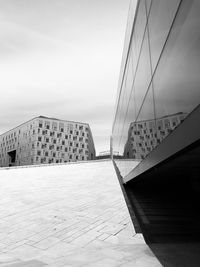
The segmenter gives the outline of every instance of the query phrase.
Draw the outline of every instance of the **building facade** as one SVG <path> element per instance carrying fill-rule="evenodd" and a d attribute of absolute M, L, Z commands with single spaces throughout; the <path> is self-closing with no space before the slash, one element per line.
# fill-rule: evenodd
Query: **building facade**
<path fill-rule="evenodd" d="M 200 39 L 200 0 L 131 0 L 130 5 L 119 79 L 116 105 L 111 138 L 111 151 L 119 152 L 119 157 L 113 156 L 113 162 L 118 176 L 129 199 L 128 207 L 132 206 L 146 240 L 149 243 L 192 243 L 200 241 L 199 205 L 200 187 L 200 167 L 199 163 L 200 153 Z"/>
<path fill-rule="evenodd" d="M 86 160 L 90 160 L 95 158 L 95 149 L 91 131 L 89 125 L 84 123 L 62 120 L 40 116 L 24 123 L 0 136 L 0 167 L 11 166 L 15 166 L 39 164 L 62 163 Z"/>

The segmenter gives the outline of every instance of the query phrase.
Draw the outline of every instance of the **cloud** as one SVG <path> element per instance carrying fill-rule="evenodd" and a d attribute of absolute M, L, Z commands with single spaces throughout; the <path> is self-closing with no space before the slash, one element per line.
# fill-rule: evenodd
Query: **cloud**
<path fill-rule="evenodd" d="M 43 115 L 62 119 L 82 121 L 90 124 L 96 144 L 97 150 L 106 150 L 109 146 L 109 137 L 111 130 L 113 114 L 123 43 L 129 0 L 106 0 L 99 1 L 79 0 L 75 1 L 63 0 L 1 0 L 0 5 L 0 53 L 1 57 L 0 66 L 1 77 L 0 82 L 0 133 L 36 116 Z"/>

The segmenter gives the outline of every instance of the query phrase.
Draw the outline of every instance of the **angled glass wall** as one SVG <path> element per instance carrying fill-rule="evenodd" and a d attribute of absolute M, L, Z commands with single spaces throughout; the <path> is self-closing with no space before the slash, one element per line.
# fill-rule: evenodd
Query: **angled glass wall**
<path fill-rule="evenodd" d="M 125 59 L 121 69 L 121 77 L 118 90 L 118 96 L 112 134 L 112 150 L 118 152 L 118 157 L 114 159 L 123 177 L 124 177 L 137 166 L 144 162 L 148 165 L 148 161 L 152 161 L 152 156 L 158 147 L 161 147 L 163 142 L 177 129 L 198 106 L 200 101 L 200 2 L 199 0 L 169 0 L 165 1 L 155 0 L 141 0 L 137 2 L 134 21 L 129 18 L 128 20 L 132 25 L 128 25 L 129 29 L 132 26 L 132 30 L 126 38 L 126 43 L 123 58 Z M 133 10 L 131 10 L 129 16 L 133 16 Z M 135 8 L 132 2 L 131 8 Z"/>

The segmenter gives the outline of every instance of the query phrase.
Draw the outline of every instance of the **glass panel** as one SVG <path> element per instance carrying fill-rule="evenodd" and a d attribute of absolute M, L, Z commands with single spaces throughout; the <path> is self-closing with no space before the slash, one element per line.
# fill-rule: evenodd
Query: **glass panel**
<path fill-rule="evenodd" d="M 148 19 L 148 23 L 149 35 L 151 52 L 152 66 L 152 70 L 154 70 L 157 63 L 162 50 L 166 39 L 169 32 L 176 12 L 179 4 L 180 0 L 168 0 L 166 1 L 154 0 L 151 7 L 150 14 Z"/>
<path fill-rule="evenodd" d="M 135 24 L 134 30 L 134 34 L 133 39 L 135 42 L 135 61 L 137 62 L 139 55 L 143 38 L 146 24 L 147 20 L 146 19 L 145 0 L 140 0 L 142 1 L 139 1 L 138 11 Z"/>
<path fill-rule="evenodd" d="M 136 51 L 136 44 L 135 35 L 133 35 L 131 46 L 132 54 L 132 58 L 131 62 L 132 64 L 132 68 L 135 76 L 135 73 L 137 65 L 138 55 Z"/>
<path fill-rule="evenodd" d="M 149 85 L 150 83 L 151 77 L 150 58 L 149 53 L 148 36 L 147 31 L 146 31 L 143 44 L 141 53 L 140 57 L 134 85 L 135 85 L 135 89 L 136 109 L 136 113 L 137 115 L 140 109 L 146 93 Z"/>
<path fill-rule="evenodd" d="M 134 72 L 132 61 L 133 61 L 132 58 L 132 48 L 131 50 L 131 54 L 130 52 L 127 66 L 126 70 L 127 70 L 126 76 L 124 82 L 124 93 L 123 106 L 126 111 L 125 112 L 125 116 L 127 111 L 128 105 L 128 104 L 131 92 L 133 84 Z"/>
<path fill-rule="evenodd" d="M 114 126 L 113 133 L 113 138 L 112 142 L 113 148 L 114 153 L 118 153 L 120 154 L 114 158 L 121 158 L 121 160 L 116 160 L 116 163 L 123 175 L 128 171 L 127 165 L 131 168 L 139 162 L 131 159 L 126 159 L 124 153 L 129 131 L 130 124 L 135 120 L 136 116 L 135 112 L 136 108 L 135 97 L 135 89 L 133 84 L 134 76 L 137 65 L 137 61 L 140 55 L 142 45 L 143 41 L 146 23 L 146 19 L 145 0 L 141 0 L 139 3 L 137 17 L 134 30 L 134 34 L 132 40 L 131 48 L 128 61 L 125 77 L 123 83 L 123 89 L 122 93 L 120 97 L 121 99 L 118 111 L 118 115 Z M 141 55 L 144 63 L 144 61 L 148 51 L 147 42 L 147 38 L 145 38 L 145 45 L 143 46 Z M 137 81 L 138 86 L 138 90 L 142 90 L 139 87 L 139 81 Z M 141 68 L 139 68 L 139 73 L 141 73 Z M 144 92 L 143 96 L 146 94 Z M 147 85 L 145 89 L 147 89 Z"/>
<path fill-rule="evenodd" d="M 115 161 L 118 167 L 122 176 L 127 175 L 140 161 L 146 157 L 155 146 L 156 142 L 156 138 L 155 135 L 156 131 L 154 113 L 153 100 L 152 87 L 148 92 L 143 105 L 137 121 L 133 121 L 125 124 L 124 131 L 122 135 L 121 140 L 120 150 L 123 150 L 123 160 L 119 161 Z"/>
<path fill-rule="evenodd" d="M 200 1 L 177 0 L 161 1 L 157 0 L 151 1 L 146 0 L 146 9 L 149 10 L 149 24 L 144 35 L 146 17 L 144 1 L 140 1 L 132 43 L 132 51 L 127 70 L 127 75 L 123 87 L 124 92 L 121 96 L 120 106 L 117 116 L 113 131 L 113 151 L 120 151 L 120 155 L 115 160 L 123 177 L 132 169 L 156 147 L 168 134 L 172 132 L 199 103 L 200 97 L 200 77 L 199 73 L 200 67 L 200 33 L 199 29 L 200 21 Z M 151 87 L 148 89 L 151 79 L 152 70 L 150 62 L 149 47 L 151 52 L 152 66 L 155 70 Z M 135 70 L 135 78 L 132 77 Z M 135 84 L 131 85 L 133 80 Z"/>
<path fill-rule="evenodd" d="M 128 158 L 128 156 L 134 159 L 144 159 L 155 146 L 154 147 L 155 141 L 155 135 L 156 131 L 155 126 L 154 107 L 153 102 L 153 97 L 152 88 L 150 88 L 147 94 L 139 115 L 137 121 L 130 124 L 128 140 L 126 145 L 125 154 Z"/>
<path fill-rule="evenodd" d="M 148 0 L 144 1 L 146 2 L 146 11 L 148 17 L 148 15 L 151 7 L 152 1 L 152 0 Z"/>
<path fill-rule="evenodd" d="M 199 29 L 200 21 L 200 1 L 189 1 L 184 0 L 181 5 L 171 32 L 154 77 L 154 81 L 155 103 L 158 132 L 161 141 L 181 123 L 187 115 L 189 113 L 199 104 L 200 96 L 200 77 L 199 73 L 200 67 L 200 33 Z"/>

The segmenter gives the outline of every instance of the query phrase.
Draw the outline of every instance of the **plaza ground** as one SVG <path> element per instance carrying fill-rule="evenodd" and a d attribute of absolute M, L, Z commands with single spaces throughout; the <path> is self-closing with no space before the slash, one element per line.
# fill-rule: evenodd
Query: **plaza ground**
<path fill-rule="evenodd" d="M 161 266 L 159 262 L 145 242 L 142 234 L 136 234 L 116 175 L 111 161 L 99 161 L 95 162 L 78 163 L 55 166 L 50 166 L 0 169 L 0 266 L 20 267 L 25 266 L 29 267 L 50 266 L 90 266 L 94 267 L 115 266 L 131 266 L 142 267 Z"/>

